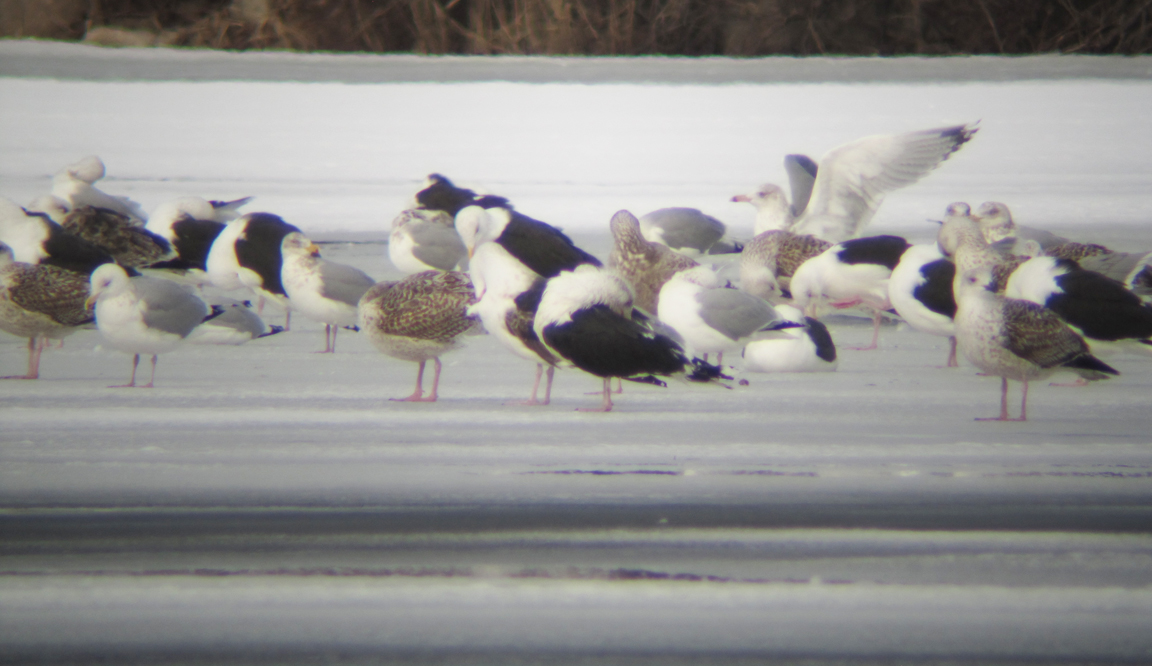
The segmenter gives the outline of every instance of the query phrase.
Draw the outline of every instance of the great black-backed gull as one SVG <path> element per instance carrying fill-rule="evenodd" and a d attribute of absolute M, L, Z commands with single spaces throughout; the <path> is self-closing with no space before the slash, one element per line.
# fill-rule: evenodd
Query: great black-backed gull
<path fill-rule="evenodd" d="M 790 305 L 775 305 L 776 312 L 784 319 L 796 325 L 791 327 L 782 327 L 758 337 L 746 345 L 742 353 L 745 371 L 771 373 L 799 373 L 836 371 L 838 363 L 835 344 L 826 326 L 816 319 L 804 316 L 800 310 Z"/>
<path fill-rule="evenodd" d="M 660 321 L 674 329 L 683 339 L 686 353 L 702 356 L 707 360 L 708 354 L 717 353 L 717 364 L 721 363 L 723 353 L 739 350 L 759 335 L 778 329 L 783 325 L 790 327 L 797 325 L 780 316 L 774 308 L 763 299 L 725 285 L 711 266 L 698 266 L 675 274 L 664 284 L 659 296 Z"/>
<path fill-rule="evenodd" d="M 205 263 L 208 277 L 214 285 L 225 291 L 243 288 L 249 288 L 261 298 L 271 300 L 285 309 L 286 313 L 285 329 L 290 328 L 290 304 L 283 287 L 281 272 L 283 264 L 281 249 L 284 236 L 301 230 L 276 215 L 268 213 L 249 213 L 227 224 L 213 242 Z"/>
<path fill-rule="evenodd" d="M 610 227 L 614 243 L 607 262 L 608 266 L 615 269 L 629 282 L 635 293 L 635 306 L 647 312 L 658 315 L 658 297 L 661 287 L 676 272 L 692 268 L 699 265 L 695 260 L 674 251 L 667 246 L 647 239 L 642 235 L 639 221 L 628 211 L 620 210 L 611 218 Z"/>
<path fill-rule="evenodd" d="M 838 310 L 860 305 L 873 313 L 873 337 L 870 344 L 857 349 L 876 349 L 882 313 L 892 308 L 888 294 L 888 283 L 893 270 L 909 245 L 905 239 L 895 236 L 873 236 L 845 241 L 832 246 L 819 255 L 807 261 L 797 269 L 790 283 L 794 304 L 805 310 L 809 316 L 814 316 L 825 303 Z"/>
<path fill-rule="evenodd" d="M 149 217 L 145 229 L 167 240 L 175 252 L 175 257 L 151 266 L 151 268 L 168 270 L 170 274 L 186 276 L 192 283 L 203 284 L 209 281 L 206 274 L 208 254 L 215 240 L 224 228 L 226 223 L 238 217 L 238 208 L 249 202 L 251 197 L 228 201 L 211 201 L 198 197 L 189 196 L 167 201 L 158 206 Z"/>
<path fill-rule="evenodd" d="M 661 244 L 689 257 L 694 257 L 708 253 L 719 242 L 726 232 L 726 227 L 723 222 L 694 208 L 672 207 L 659 209 L 646 214 L 639 219 L 639 227 L 644 238 L 648 241 Z"/>
<path fill-rule="evenodd" d="M 956 309 L 953 287 L 956 269 L 954 262 L 944 256 L 936 243 L 910 246 L 904 253 L 889 280 L 888 293 L 892 306 L 904 321 L 917 330 L 931 335 L 947 337 L 951 345 L 945 367 L 958 367 L 954 320 Z"/>
<path fill-rule="evenodd" d="M 89 284 L 87 275 L 47 265 L 39 265 L 16 261 L 10 248 L 0 241 L 0 329 L 16 336 L 28 338 L 28 369 L 26 375 L 3 377 L 7 379 L 37 379 L 40 358 L 46 339 L 59 339 L 74 332 L 80 326 L 93 321 L 93 314 L 86 304 Z"/>
<path fill-rule="evenodd" d="M 1120 345 L 1152 353 L 1152 305 L 1146 304 L 1122 283 L 1092 271 L 1085 270 L 1070 260 L 1040 255 L 1022 263 L 1008 278 L 1004 293 L 1006 297 L 1026 300 L 1045 306 L 1053 311 L 1089 342 L 1094 353 L 1100 354 L 1105 346 Z"/>
<path fill-rule="evenodd" d="M 742 290 L 775 303 L 784 298 L 790 298 L 791 279 L 795 272 L 804 262 L 828 249 L 833 244 L 808 235 L 799 235 L 785 230 L 768 230 L 757 235 L 744 246 L 740 262 L 740 286 Z"/>
<path fill-rule="evenodd" d="M 1069 370 L 1088 380 L 1102 379 L 1120 373 L 1092 355 L 1084 339 L 1067 326 L 1055 312 L 1029 301 L 1006 298 L 995 293 L 995 279 L 989 267 L 979 267 L 957 275 L 954 288 L 958 306 L 955 322 L 958 346 L 968 360 L 984 372 L 1002 378 L 1001 412 L 998 417 L 976 420 L 1025 421 L 1029 381 L 1049 376 L 1059 370 Z M 1008 383 L 1010 379 L 1023 382 L 1020 417 L 1012 420 L 1008 413 Z"/>
<path fill-rule="evenodd" d="M 484 242 L 494 242 L 501 245 L 511 255 L 541 277 L 550 278 L 565 270 L 571 270 L 582 264 L 601 265 L 600 260 L 576 246 L 569 237 L 553 226 L 504 207 L 484 208 L 478 205 L 465 208 L 456 217 L 456 227 L 470 252 Z"/>
<path fill-rule="evenodd" d="M 551 351 L 577 367 L 603 379 L 602 402 L 599 408 L 585 411 L 611 411 L 612 406 L 610 378 L 636 378 L 692 372 L 689 378 L 704 381 L 720 378 L 720 368 L 688 357 L 680 344 L 667 334 L 658 332 L 653 321 L 634 309 L 631 289 L 623 278 L 611 271 L 592 265 L 581 265 L 573 271 L 565 271 L 548 281 L 541 297 L 534 324 L 535 332 Z"/>
<path fill-rule="evenodd" d="M 176 254 L 168 240 L 144 227 L 138 220 L 113 210 L 94 206 L 79 206 L 69 211 L 61 225 L 65 231 L 92 243 L 110 254 L 116 262 L 125 267 L 140 268 L 175 258 Z"/>
<path fill-rule="evenodd" d="M 835 148 L 821 159 L 809 201 L 801 217 L 795 218 L 782 190 L 765 186 L 756 193 L 735 199 L 749 202 L 758 208 L 756 234 L 772 229 L 784 229 L 834 242 L 858 237 L 873 216 L 887 193 L 913 184 L 928 174 L 972 138 L 978 129 L 974 123 L 892 135 L 866 137 Z"/>
<path fill-rule="evenodd" d="M 481 331 L 479 321 L 467 313 L 468 306 L 475 301 L 474 287 L 465 273 L 453 271 L 426 271 L 409 276 L 398 282 L 380 282 L 367 291 L 359 303 L 359 325 L 376 347 L 388 356 L 419 363 L 415 390 L 410 396 L 392 400 L 418 402 L 435 402 L 438 397 L 438 385 L 442 366 L 439 356 L 462 346 L 464 336 Z M 430 394 L 424 395 L 422 380 L 426 362 L 433 359 L 435 371 Z"/>
<path fill-rule="evenodd" d="M 300 232 L 291 232 L 282 240 L 282 283 L 292 309 L 311 319 L 325 324 L 326 346 L 322 353 L 335 352 L 337 332 L 341 326 L 355 326 L 358 320 L 357 306 L 366 292 L 377 282 L 358 268 L 324 259 L 320 255 L 319 248 Z"/>
<path fill-rule="evenodd" d="M 561 360 L 541 342 L 533 327 L 537 307 L 545 285 L 545 279 L 529 269 L 497 243 L 482 243 L 474 252 L 470 265 L 470 274 L 477 300 L 469 311 L 480 318 L 486 330 L 516 356 L 536 363 L 536 373 L 529 400 L 518 404 L 533 406 L 549 404 L 556 364 Z M 540 382 L 546 372 L 546 382 L 543 400 L 539 399 Z"/>
<path fill-rule="evenodd" d="M 47 214 L 27 211 L 9 200 L 0 197 L 0 239 L 10 247 L 16 261 L 33 264 L 51 265 L 87 275 L 99 265 L 115 261 L 109 253 L 92 243 L 65 231 L 62 226 L 51 219 Z"/>
<path fill-rule="evenodd" d="M 129 277 L 122 267 L 115 264 L 107 264 L 96 269 L 90 277 L 90 294 L 86 305 L 95 305 L 97 327 L 108 346 L 133 355 L 133 366 L 129 383 L 121 387 L 135 387 L 135 376 L 141 354 L 150 354 L 152 369 L 149 382 L 143 387 L 152 388 L 158 355 L 175 349 L 208 315 L 210 311 L 207 305 L 184 286 L 165 279 L 146 277 Z"/>

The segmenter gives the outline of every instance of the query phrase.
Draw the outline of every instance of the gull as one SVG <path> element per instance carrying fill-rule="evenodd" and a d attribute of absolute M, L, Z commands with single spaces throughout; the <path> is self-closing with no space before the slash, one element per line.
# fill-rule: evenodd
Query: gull
<path fill-rule="evenodd" d="M 366 292 L 377 282 L 358 268 L 321 258 L 318 247 L 300 232 L 291 232 L 283 238 L 281 252 L 282 260 L 281 281 L 292 308 L 309 318 L 325 324 L 326 346 L 322 353 L 335 353 L 336 334 L 341 326 L 355 326 L 358 320 L 358 305 Z"/>
<path fill-rule="evenodd" d="M 699 266 L 675 274 L 664 284 L 659 296 L 660 320 L 677 331 L 684 341 L 688 353 L 703 355 L 706 362 L 710 353 L 717 353 L 717 364 L 721 363 L 723 353 L 738 350 L 761 334 L 778 329 L 783 324 L 796 325 L 783 319 L 771 305 L 761 298 L 724 285 L 711 266 Z"/>
<path fill-rule="evenodd" d="M 393 220 L 388 245 L 388 256 L 395 267 L 407 275 L 428 270 L 445 270 L 466 269 L 468 257 L 467 249 L 455 228 L 453 216 L 445 211 L 415 208 L 403 211 Z"/>
<path fill-rule="evenodd" d="M 890 278 L 888 290 L 891 304 L 904 321 L 920 332 L 949 338 L 950 349 L 945 367 L 958 367 L 954 320 L 956 309 L 953 287 L 956 269 L 954 262 L 943 254 L 936 243 L 911 246 L 905 251 Z"/>
<path fill-rule="evenodd" d="M 255 339 L 267 337 L 282 332 L 284 327 L 274 325 L 270 327 L 251 309 L 251 301 L 238 301 L 231 299 L 220 299 L 210 306 L 214 314 L 197 326 L 186 338 L 188 343 L 206 345 L 240 345 Z"/>
<path fill-rule="evenodd" d="M 105 176 L 105 166 L 98 156 L 86 157 L 56 173 L 53 178 L 52 195 L 65 201 L 70 209 L 89 206 L 107 209 L 128 217 L 136 222 L 143 223 L 147 216 L 139 204 L 125 197 L 110 195 L 95 187 L 94 183 Z"/>
<path fill-rule="evenodd" d="M 674 207 L 659 209 L 646 214 L 639 219 L 640 231 L 646 240 L 666 246 L 686 256 L 693 257 L 708 253 L 719 242 L 726 232 L 726 226 L 721 221 L 694 208 Z"/>
<path fill-rule="evenodd" d="M 534 322 L 534 330 L 542 342 L 554 353 L 578 368 L 603 379 L 601 407 L 582 411 L 612 411 L 610 379 L 614 377 L 664 384 L 651 375 L 687 374 L 691 381 L 710 381 L 720 378 L 720 368 L 687 356 L 679 342 L 633 307 L 633 295 L 626 281 L 618 275 L 599 266 L 584 264 L 549 279 L 542 293 Z"/>
<path fill-rule="evenodd" d="M 238 208 L 249 202 L 252 196 L 230 201 L 211 201 L 195 196 L 186 196 L 164 202 L 151 213 L 145 226 L 148 231 L 165 239 L 173 248 L 175 257 L 153 264 L 149 268 L 166 270 L 168 274 L 188 277 L 195 284 L 201 285 L 209 282 L 206 272 L 206 262 L 213 243 L 227 223 L 238 216 Z"/>
<path fill-rule="evenodd" d="M 982 266 L 957 274 L 954 289 L 958 306 L 955 321 L 958 346 L 967 359 L 985 373 L 1001 377 L 1001 411 L 998 417 L 976 420 L 1023 421 L 1027 419 L 1026 410 L 1029 381 L 1049 376 L 1059 370 L 1073 371 L 1086 380 L 1103 379 L 1120 373 L 1092 355 L 1084 339 L 1067 326 L 1059 316 L 1047 308 L 1029 301 L 1006 298 L 995 293 L 995 278 L 990 267 Z M 1010 418 L 1008 411 L 1008 383 L 1010 379 L 1023 382 L 1020 418 Z"/>
<path fill-rule="evenodd" d="M 791 322 L 794 326 L 779 326 L 773 331 L 761 334 L 745 346 L 742 353 L 744 369 L 752 372 L 775 373 L 826 372 L 836 370 L 838 363 L 835 345 L 827 327 L 816 319 L 804 316 L 797 307 L 781 304 L 775 306 L 776 313 L 786 322 Z"/>
<path fill-rule="evenodd" d="M 175 349 L 210 314 L 207 305 L 183 286 L 169 280 L 147 277 L 129 277 L 123 268 L 115 264 L 107 264 L 95 269 L 90 278 L 90 294 L 86 302 L 87 306 L 95 305 L 97 327 L 109 347 L 134 355 L 130 383 L 119 387 L 133 387 L 141 354 L 151 354 L 152 373 L 146 388 L 153 388 L 158 355 Z"/>
<path fill-rule="evenodd" d="M 87 275 L 48 265 L 39 265 L 16 261 L 10 247 L 0 241 L 0 329 L 17 336 L 28 338 L 28 370 L 24 376 L 3 377 L 7 379 L 38 379 L 40 358 L 46 339 L 60 339 L 74 332 L 79 326 L 93 322 L 92 311 L 85 305 L 89 283 Z"/>
<path fill-rule="evenodd" d="M 769 230 L 761 233 L 745 244 L 740 261 L 740 286 L 742 290 L 771 302 L 776 302 L 791 295 L 791 281 L 796 271 L 803 263 L 827 250 L 833 243 L 807 235 L 800 235 L 786 230 Z"/>
<path fill-rule="evenodd" d="M 51 265 L 87 275 L 99 265 L 114 261 L 109 253 L 92 243 L 66 231 L 46 214 L 27 211 L 8 199 L 0 198 L 0 239 L 10 247 L 16 261 L 32 264 Z"/>
<path fill-rule="evenodd" d="M 285 330 L 289 330 L 290 314 L 289 300 L 283 286 L 281 274 L 283 262 L 281 252 L 284 236 L 301 230 L 273 214 L 260 212 L 247 214 L 228 223 L 219 233 L 214 240 L 205 261 L 206 273 L 210 281 L 219 288 L 226 291 L 243 288 L 248 288 L 261 297 L 261 304 L 265 299 L 274 301 L 286 310 Z"/>
<path fill-rule="evenodd" d="M 358 306 L 360 327 L 379 350 L 389 356 L 418 363 L 415 391 L 407 397 L 393 400 L 412 402 L 435 402 L 438 398 L 438 386 L 442 365 L 439 357 L 463 345 L 463 336 L 480 333 L 479 321 L 467 313 L 468 306 L 475 301 L 473 286 L 464 272 L 432 270 L 414 274 L 400 281 L 387 281 L 376 284 L 365 293 Z M 426 363 L 430 358 L 434 363 L 434 375 L 431 390 L 427 396 L 423 393 L 422 381 Z"/>
<path fill-rule="evenodd" d="M 858 237 L 879 208 L 886 194 L 917 182 L 963 146 L 979 130 L 974 123 L 892 135 L 869 136 L 837 147 L 821 158 L 808 203 L 797 218 L 782 189 L 774 185 L 766 185 L 752 195 L 739 195 L 732 200 L 752 203 L 757 209 L 756 234 L 772 229 L 790 230 L 800 234 L 808 234 L 827 241 L 836 242 Z"/>
<path fill-rule="evenodd" d="M 809 316 L 815 315 L 821 305 L 827 303 L 837 310 L 860 305 L 873 312 L 873 336 L 870 345 L 858 349 L 867 350 L 876 349 L 882 313 L 892 308 L 887 289 L 891 275 L 909 245 L 905 239 L 896 236 L 882 235 L 849 240 L 833 245 L 819 255 L 807 261 L 797 269 L 790 285 L 794 304 L 805 310 Z"/>
<path fill-rule="evenodd" d="M 640 222 L 629 212 L 621 209 L 611 218 L 610 227 L 613 238 L 613 248 L 608 258 L 607 265 L 616 270 L 628 281 L 635 293 L 635 306 L 647 312 L 658 315 L 658 298 L 661 288 L 673 274 L 699 265 L 696 261 L 664 245 L 645 238 L 641 231 Z"/>

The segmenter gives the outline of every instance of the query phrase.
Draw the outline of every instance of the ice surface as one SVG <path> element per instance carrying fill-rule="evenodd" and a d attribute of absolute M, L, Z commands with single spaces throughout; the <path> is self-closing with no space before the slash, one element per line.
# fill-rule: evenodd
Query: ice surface
<path fill-rule="evenodd" d="M 228 661 L 390 657 L 488 663 L 533 663 L 535 658 L 675 663 L 690 656 L 720 661 L 759 656 L 816 660 L 1147 659 L 1152 575 L 1152 354 L 1109 357 L 1122 376 L 1081 389 L 1034 386 L 1027 423 L 974 423 L 998 410 L 999 382 L 970 368 L 942 370 L 947 341 L 893 325 L 883 328 L 877 353 L 845 350 L 870 338 L 870 322 L 846 316 L 828 321 L 842 357 L 839 372 L 819 375 L 739 375 L 749 386 L 627 385 L 612 414 L 576 413 L 597 401 L 598 380 L 571 369 L 558 373 L 552 407 L 505 406 L 527 396 L 534 368 L 482 336 L 446 359 L 438 404 L 389 403 L 411 391 L 416 366 L 381 356 L 359 335 L 342 331 L 336 355 L 320 355 L 323 327 L 297 316 L 290 332 L 236 347 L 189 346 L 161 357 L 154 391 L 105 388 L 126 379 L 130 357 L 101 348 L 97 331 L 81 331 L 44 355 L 41 380 L 0 382 L 0 647 L 23 657 Z M 110 173 L 100 186 L 153 207 L 174 196 L 257 197 L 248 209 L 273 211 L 322 241 L 326 258 L 356 265 L 378 279 L 395 278 L 383 243 L 391 220 L 432 170 L 512 199 L 521 211 L 564 227 L 593 254 L 608 255 L 607 221 L 616 210 L 695 205 L 727 222 L 736 238 L 750 235 L 753 209 L 727 200 L 766 181 L 784 182 L 784 153 L 819 154 L 860 136 L 981 120 L 978 136 L 923 182 L 888 197 L 870 229 L 927 241 L 948 202 L 1004 200 L 1022 222 L 1123 249 L 1152 249 L 1152 131 L 1148 58 L 945 59 L 768 61 L 470 59 L 116 50 L 26 42 L 0 42 L 0 194 L 23 204 L 47 190 L 53 172 L 87 154 L 101 154 Z M 0 337 L 2 373 L 24 369 L 24 340 Z"/>

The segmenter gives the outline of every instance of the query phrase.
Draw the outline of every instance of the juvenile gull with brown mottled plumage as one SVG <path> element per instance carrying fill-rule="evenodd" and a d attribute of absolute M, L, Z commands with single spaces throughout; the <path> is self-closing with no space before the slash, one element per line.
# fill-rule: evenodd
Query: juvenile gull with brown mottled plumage
<path fill-rule="evenodd" d="M 479 333 L 481 328 L 478 318 L 467 315 L 467 307 L 476 301 L 473 286 L 467 274 L 454 271 L 445 272 L 432 270 L 414 274 L 400 281 L 382 281 L 367 291 L 358 304 L 360 328 L 380 351 L 390 356 L 419 364 L 415 390 L 410 396 L 392 400 L 416 402 L 435 402 L 438 397 L 438 384 L 442 366 L 439 356 L 462 346 L 464 335 Z M 430 358 L 434 361 L 435 372 L 430 393 L 424 396 L 422 381 L 425 365 Z"/>

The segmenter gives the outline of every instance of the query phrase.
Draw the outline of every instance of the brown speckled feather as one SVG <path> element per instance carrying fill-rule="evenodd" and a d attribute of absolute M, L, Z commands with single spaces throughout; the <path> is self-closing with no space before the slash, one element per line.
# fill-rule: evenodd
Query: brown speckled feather
<path fill-rule="evenodd" d="M 555 365 L 561 360 L 556 356 L 540 341 L 533 328 L 534 320 L 533 314 L 519 309 L 512 309 L 505 315 L 505 323 L 510 333 L 520 339 L 525 346 L 537 354 L 544 362 Z"/>
<path fill-rule="evenodd" d="M 807 260 L 820 254 L 832 246 L 831 242 L 820 239 L 810 235 L 800 235 L 789 232 L 782 232 L 777 253 L 777 275 L 790 277 Z"/>
<path fill-rule="evenodd" d="M 370 303 L 380 313 L 375 322 L 379 331 L 386 334 L 447 343 L 464 334 L 479 329 L 479 319 L 466 315 L 466 308 L 476 301 L 472 283 L 466 274 L 454 271 L 425 271 L 410 276 L 399 282 L 382 282 L 369 289 L 361 301 L 361 308 Z"/>
<path fill-rule="evenodd" d="M 85 308 L 84 303 L 89 294 L 89 281 L 87 276 L 50 265 L 13 264 L 4 268 L 0 280 L 7 285 L 11 301 L 25 310 L 45 315 L 63 326 L 78 326 L 93 321 L 93 311 Z"/>
<path fill-rule="evenodd" d="M 1095 244 L 1088 244 L 1072 242 L 1068 242 L 1046 248 L 1043 254 L 1061 259 L 1068 259 L 1077 262 L 1086 257 L 1095 256 L 1106 254 L 1113 254 L 1113 251 L 1103 246 Z"/>
<path fill-rule="evenodd" d="M 1025 300 L 1006 299 L 1004 307 L 1005 348 L 1024 359 L 1044 368 L 1058 367 L 1083 354 L 1089 353 L 1089 349 L 1083 338 L 1068 328 L 1060 317 L 1043 306 Z"/>
<path fill-rule="evenodd" d="M 89 206 L 82 206 L 69 213 L 61 226 L 67 231 L 100 247 L 110 254 L 120 265 L 135 267 L 146 266 L 170 258 L 171 247 L 166 240 L 135 224 L 126 216 L 111 210 Z"/>
<path fill-rule="evenodd" d="M 608 260 L 608 266 L 614 268 L 629 282 L 635 293 L 635 306 L 651 313 L 655 313 L 661 287 L 674 273 L 700 265 L 696 261 L 672 250 L 666 246 L 648 241 L 641 234 L 638 220 L 626 211 L 620 211 L 612 218 L 611 227 L 614 239 L 614 245 Z"/>
<path fill-rule="evenodd" d="M 994 292 L 1002 294 L 1012 273 L 1023 263 L 1029 259 L 1028 257 L 1021 257 L 1013 255 L 1009 255 L 1000 262 L 992 266 L 992 275 L 993 279 L 992 286 Z"/>

